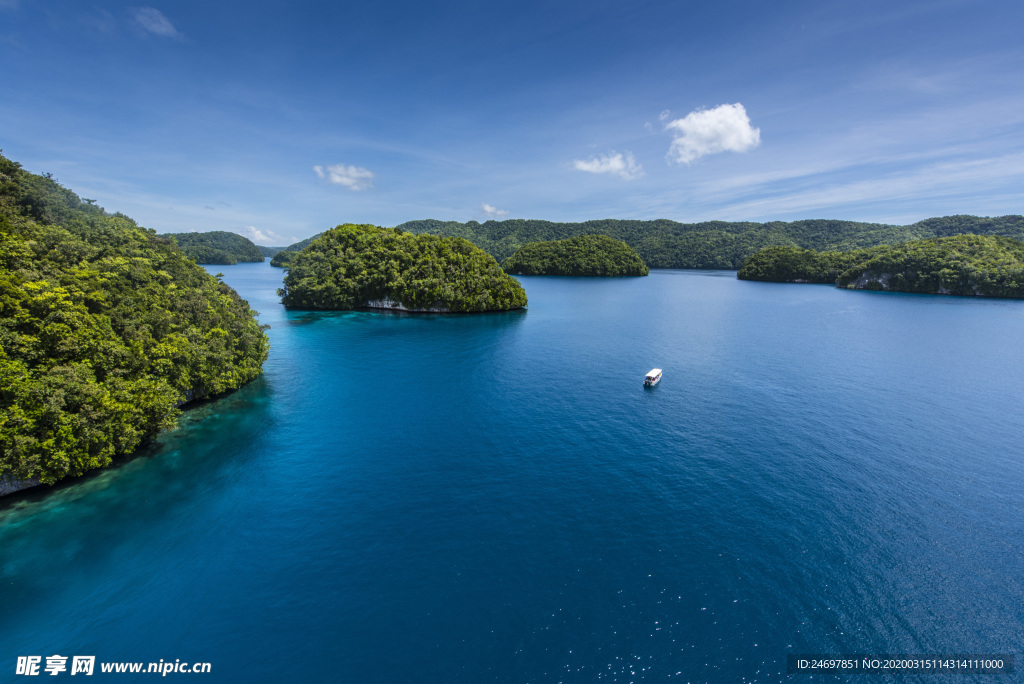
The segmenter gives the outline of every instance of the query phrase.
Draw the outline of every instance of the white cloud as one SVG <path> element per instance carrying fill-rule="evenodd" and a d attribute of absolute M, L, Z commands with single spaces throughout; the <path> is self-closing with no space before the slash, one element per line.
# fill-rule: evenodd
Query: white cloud
<path fill-rule="evenodd" d="M 257 245 L 274 246 L 289 244 L 294 241 L 286 238 L 270 230 L 262 230 L 258 229 L 254 226 L 248 226 L 240 230 L 239 233 L 248 238 Z"/>
<path fill-rule="evenodd" d="M 375 174 L 366 168 L 339 164 L 325 167 L 319 165 L 313 166 L 314 170 L 321 179 L 326 179 L 331 183 L 339 185 L 353 191 L 360 191 L 373 188 L 373 179 Z"/>
<path fill-rule="evenodd" d="M 659 114 L 659 120 L 663 122 L 667 120 L 671 115 L 671 114 L 670 110 L 666 109 Z"/>
<path fill-rule="evenodd" d="M 501 210 L 485 202 L 481 204 L 481 208 L 484 214 L 490 218 L 497 218 L 507 216 L 510 212 L 507 210 Z"/>
<path fill-rule="evenodd" d="M 160 10 L 150 7 L 142 7 L 133 9 L 133 15 L 136 22 L 145 30 L 156 35 L 164 37 L 177 38 L 182 36 L 174 26 Z"/>
<path fill-rule="evenodd" d="M 636 163 L 632 153 L 621 154 L 613 151 L 609 154 L 591 158 L 590 160 L 574 160 L 574 168 L 578 170 L 596 174 L 615 174 L 626 180 L 630 180 L 644 176 L 642 166 Z"/>
<path fill-rule="evenodd" d="M 669 148 L 668 159 L 675 162 L 689 164 L 701 156 L 729 151 L 736 152 L 744 152 L 757 147 L 760 143 L 760 129 L 752 127 L 746 111 L 741 103 L 720 105 L 712 109 L 692 111 L 684 118 L 672 120 L 665 125 L 665 130 L 670 131 L 674 138 Z"/>

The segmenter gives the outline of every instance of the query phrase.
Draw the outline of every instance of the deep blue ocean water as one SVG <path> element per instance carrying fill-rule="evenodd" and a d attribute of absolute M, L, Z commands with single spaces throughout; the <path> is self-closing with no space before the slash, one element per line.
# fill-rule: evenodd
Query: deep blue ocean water
<path fill-rule="evenodd" d="M 741 282 L 730 272 L 655 271 L 645 279 L 521 278 L 531 300 L 528 311 L 481 315 L 285 312 L 274 293 L 283 273 L 262 263 L 217 268 L 271 326 L 272 351 L 263 378 L 234 394 L 188 411 L 180 426 L 139 457 L 72 485 L 0 500 L 0 680 L 12 679 L 17 655 L 95 655 L 98 661 L 207 661 L 213 670 L 193 681 L 488 682 L 783 681 L 788 653 L 1018 653 L 1024 632 L 1024 302 L 841 291 L 831 287 Z M 660 386 L 644 391 L 642 377 L 653 366 L 665 370 Z"/>

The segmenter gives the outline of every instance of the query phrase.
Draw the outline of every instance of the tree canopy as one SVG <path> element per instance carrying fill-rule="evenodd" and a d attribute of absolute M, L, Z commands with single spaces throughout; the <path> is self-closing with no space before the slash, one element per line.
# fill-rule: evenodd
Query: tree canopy
<path fill-rule="evenodd" d="M 188 400 L 229 391 L 260 375 L 270 344 L 245 300 L 190 260 L 173 241 L 161 238 L 120 213 L 110 214 L 58 184 L 52 177 L 31 174 L 0 154 L 0 475 L 49 483 L 107 465 L 116 455 L 129 454 L 154 433 L 175 423 L 178 406 Z"/>
<path fill-rule="evenodd" d="M 526 294 L 519 282 L 502 271 L 493 257 L 463 239 L 411 234 L 398 230 L 366 225 L 344 224 L 324 233 L 292 257 L 283 287 L 279 292 L 286 307 L 302 309 L 356 309 L 372 304 L 415 310 L 466 312 L 505 310 L 527 306 Z"/>
<path fill-rule="evenodd" d="M 299 251 L 283 250 L 273 256 L 269 264 L 274 267 L 287 267 L 290 263 L 292 259 Z"/>
<path fill-rule="evenodd" d="M 919 293 L 1024 298 L 1024 243 L 1011 238 L 968 234 L 914 241 L 893 245 L 885 245 L 847 252 L 818 252 L 789 247 L 770 247 L 748 258 L 736 275 L 741 279 L 784 282 L 834 283 L 841 287 Z"/>
<path fill-rule="evenodd" d="M 1012 215 L 997 218 L 958 216 L 935 218 L 904 226 L 834 220 L 809 220 L 765 223 L 712 221 L 688 224 L 667 220 L 597 220 L 578 223 L 567 223 L 519 219 L 463 223 L 451 221 L 423 220 L 400 224 L 398 228 L 409 232 L 464 237 L 502 261 L 529 242 L 560 240 L 586 234 L 602 234 L 624 242 L 635 250 L 650 268 L 737 269 L 747 257 L 768 246 L 785 246 L 822 251 L 844 251 L 913 240 L 969 233 L 1024 238 L 1024 216 Z"/>
<path fill-rule="evenodd" d="M 284 247 L 280 247 L 268 246 L 257 245 L 257 249 L 259 249 L 262 255 L 266 258 L 272 258 L 285 249 Z"/>
<path fill-rule="evenodd" d="M 502 269 L 509 273 L 528 275 L 611 276 L 648 276 L 649 269 L 633 249 L 621 241 L 602 235 L 583 235 L 562 240 L 528 243 L 502 262 Z"/>
<path fill-rule="evenodd" d="M 263 251 L 248 239 L 235 233 L 224 231 L 211 231 L 207 232 L 196 232 L 165 234 L 161 236 L 175 241 L 184 253 L 199 264 L 222 265 L 233 265 L 239 262 L 261 262 L 265 259 Z"/>
<path fill-rule="evenodd" d="M 297 253 L 303 250 L 324 233 L 322 232 L 281 249 L 274 254 L 272 259 L 270 265 L 276 267 L 286 267 L 290 262 L 292 257 Z"/>

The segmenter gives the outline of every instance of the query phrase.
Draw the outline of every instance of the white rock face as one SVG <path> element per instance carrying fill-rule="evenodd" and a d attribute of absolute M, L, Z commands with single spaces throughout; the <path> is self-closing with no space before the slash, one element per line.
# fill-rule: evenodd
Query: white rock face
<path fill-rule="evenodd" d="M 371 300 L 364 303 L 363 306 L 369 308 L 376 308 L 397 310 L 417 312 L 435 312 L 439 313 L 450 312 L 450 309 L 442 307 L 418 308 L 407 308 L 400 303 L 389 299 L 382 299 L 380 300 Z"/>
<path fill-rule="evenodd" d="M 847 285 L 847 289 L 867 289 L 866 285 L 871 282 L 877 282 L 881 284 L 883 290 L 890 291 L 890 283 L 894 274 L 886 273 L 863 273 L 854 281 Z M 940 285 L 936 293 L 942 295 L 947 295 L 951 294 L 951 290 Z M 979 297 L 977 285 L 974 285 L 972 294 Z"/>
<path fill-rule="evenodd" d="M 15 480 L 6 475 L 0 475 L 0 496 L 4 496 L 9 494 L 39 485 L 39 481 L 34 479 L 24 480 Z"/>
<path fill-rule="evenodd" d="M 857 289 L 865 289 L 865 286 L 870 282 L 874 281 L 880 283 L 883 289 L 888 289 L 889 283 L 893 274 L 885 273 L 880 274 L 864 272 L 851 284 Z"/>

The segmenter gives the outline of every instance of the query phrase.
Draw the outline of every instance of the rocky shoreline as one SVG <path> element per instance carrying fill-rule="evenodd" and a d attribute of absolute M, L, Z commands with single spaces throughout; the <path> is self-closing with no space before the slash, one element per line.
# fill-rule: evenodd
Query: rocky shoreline
<path fill-rule="evenodd" d="M 381 299 L 379 300 L 370 300 L 363 304 L 363 308 L 368 308 L 385 309 L 414 312 L 450 313 L 450 309 L 443 307 L 415 308 L 406 308 L 401 302 L 397 302 L 389 299 Z"/>
<path fill-rule="evenodd" d="M 39 485 L 40 483 L 38 479 L 17 480 L 5 475 L 0 475 L 0 496 L 4 496 L 28 489 Z"/>
<path fill-rule="evenodd" d="M 0 497 L 16 493 L 42 484 L 38 479 L 32 478 L 21 480 L 16 479 L 7 474 L 0 474 Z M 186 393 L 185 397 L 175 404 L 175 408 L 182 408 L 204 397 L 197 397 L 197 393 L 195 389 L 191 389 Z"/>

